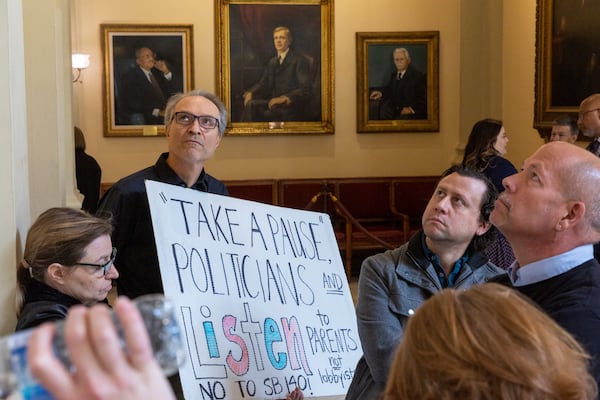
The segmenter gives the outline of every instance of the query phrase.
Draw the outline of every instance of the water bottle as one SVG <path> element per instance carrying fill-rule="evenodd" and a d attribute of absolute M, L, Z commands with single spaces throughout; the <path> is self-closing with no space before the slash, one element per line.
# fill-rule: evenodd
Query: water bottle
<path fill-rule="evenodd" d="M 173 375 L 185 359 L 182 333 L 175 317 L 175 307 L 173 303 L 159 294 L 139 296 L 134 301 L 141 315 L 149 335 L 152 348 L 155 356 L 165 375 Z M 26 356 L 28 338 L 33 330 L 25 330 L 0 339 L 0 399 L 49 400 L 54 399 L 31 375 L 28 366 Z M 64 332 L 64 321 L 58 321 L 55 335 L 53 341 L 53 348 L 56 356 L 68 370 L 73 368 L 65 341 Z M 123 348 L 127 352 L 123 329 L 114 311 L 112 317 L 114 323 Z"/>

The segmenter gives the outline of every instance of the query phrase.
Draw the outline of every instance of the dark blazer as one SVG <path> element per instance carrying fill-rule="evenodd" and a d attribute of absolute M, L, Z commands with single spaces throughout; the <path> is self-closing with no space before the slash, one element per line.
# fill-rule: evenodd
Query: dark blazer
<path fill-rule="evenodd" d="M 169 97 L 175 93 L 177 89 L 172 82 L 168 81 L 159 69 L 153 68 L 151 71 L 161 89 L 159 93 L 150 82 L 142 69 L 138 66 L 130 70 L 123 76 L 120 93 L 124 112 L 130 116 L 137 113 L 137 117 L 143 116 L 143 121 L 130 122 L 134 124 L 141 122 L 144 124 L 161 124 L 165 121 L 162 116 L 156 117 L 152 115 L 153 109 L 157 108 L 163 110 Z"/>
<path fill-rule="evenodd" d="M 253 97 L 261 98 L 268 100 L 275 97 L 286 96 L 294 103 L 305 101 L 310 94 L 311 81 L 310 68 L 307 58 L 290 49 L 287 54 L 282 63 L 280 64 L 277 56 L 270 59 L 260 80 L 246 91 L 253 93 Z"/>
<path fill-rule="evenodd" d="M 242 121 L 254 122 L 259 121 L 295 121 L 312 120 L 316 117 L 310 111 L 314 109 L 315 100 L 311 94 L 312 77 L 311 66 L 307 57 L 299 54 L 290 49 L 280 65 L 278 56 L 271 58 L 268 62 L 260 80 L 246 91 L 252 93 L 252 99 L 245 106 L 242 115 Z M 282 105 L 269 109 L 268 104 L 270 99 L 284 95 L 289 98 L 291 103 L 287 105 Z"/>
<path fill-rule="evenodd" d="M 393 72 L 387 86 L 381 89 L 382 95 L 382 101 L 380 115 L 380 119 L 403 119 L 407 118 L 422 119 L 427 119 L 427 86 L 426 75 L 419 71 L 413 68 L 409 65 L 402 79 L 398 79 L 397 74 L 397 70 Z M 414 115 L 400 116 L 400 110 L 405 107 L 412 107 L 415 113 Z"/>

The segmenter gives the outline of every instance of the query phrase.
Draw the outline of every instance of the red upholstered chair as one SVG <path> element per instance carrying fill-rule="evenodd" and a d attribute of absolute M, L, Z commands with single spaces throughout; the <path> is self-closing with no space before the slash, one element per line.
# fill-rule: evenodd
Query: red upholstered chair
<path fill-rule="evenodd" d="M 224 183 L 228 190 L 231 197 L 259 202 L 272 205 L 277 205 L 278 201 L 277 180 L 272 180 L 267 179 L 263 180 L 246 180 L 224 181 Z"/>

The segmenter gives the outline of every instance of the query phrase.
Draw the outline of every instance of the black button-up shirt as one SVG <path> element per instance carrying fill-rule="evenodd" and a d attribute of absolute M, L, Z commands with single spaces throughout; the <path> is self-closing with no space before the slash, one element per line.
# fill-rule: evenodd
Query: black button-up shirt
<path fill-rule="evenodd" d="M 112 216 L 112 222 L 114 229 L 112 237 L 113 246 L 118 249 L 115 265 L 120 274 L 117 283 L 118 294 L 133 298 L 146 294 L 163 292 L 157 253 L 149 206 L 144 183 L 146 179 L 186 187 L 185 182 L 165 163 L 169 153 L 162 153 L 155 165 L 139 171 L 120 180 L 111 187 L 101 200 L 97 213 L 100 217 Z M 228 195 L 228 191 L 222 182 L 208 174 L 203 170 L 196 182 L 190 189 L 217 194 Z"/>

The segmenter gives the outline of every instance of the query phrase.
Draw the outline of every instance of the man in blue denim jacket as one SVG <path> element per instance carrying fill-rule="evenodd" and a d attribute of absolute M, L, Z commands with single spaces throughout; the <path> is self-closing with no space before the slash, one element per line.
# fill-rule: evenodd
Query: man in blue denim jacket
<path fill-rule="evenodd" d="M 415 234 L 407 243 L 396 249 L 369 257 L 363 262 L 359 281 L 357 311 L 358 328 L 364 355 L 359 361 L 346 400 L 358 399 L 362 400 L 379 399 L 384 389 L 395 350 L 402 337 L 404 328 L 409 318 L 421 304 L 434 294 L 446 287 L 467 288 L 505 273 L 489 262 L 482 251 L 493 238 L 494 233 L 489 222 L 489 215 L 492 211 L 497 194 L 496 189 L 483 174 L 462 166 L 455 166 L 446 171 L 439 182 L 427 206 L 422 218 L 423 230 Z"/>

